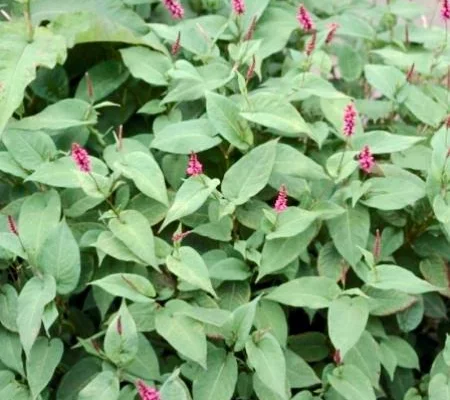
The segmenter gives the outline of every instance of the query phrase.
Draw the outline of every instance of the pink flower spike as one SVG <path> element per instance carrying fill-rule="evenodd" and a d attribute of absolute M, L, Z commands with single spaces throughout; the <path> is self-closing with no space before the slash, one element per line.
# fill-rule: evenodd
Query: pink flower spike
<path fill-rule="evenodd" d="M 249 67 L 247 71 L 246 78 L 246 80 L 247 82 L 251 80 L 254 75 L 256 64 L 256 59 L 254 55 L 253 54 L 252 62 Z"/>
<path fill-rule="evenodd" d="M 329 29 L 325 42 L 326 44 L 330 44 L 333 40 L 335 36 L 337 30 L 340 26 L 340 25 L 336 23 L 333 23 L 329 25 Z"/>
<path fill-rule="evenodd" d="M 305 52 L 308 57 L 314 52 L 316 45 L 316 41 L 317 37 L 316 32 L 313 32 L 312 36 L 311 37 L 306 44 L 305 48 Z"/>
<path fill-rule="evenodd" d="M 359 160 L 359 165 L 362 170 L 366 173 L 370 173 L 375 164 L 375 161 L 373 156 L 368 146 L 365 146 L 359 154 L 358 158 Z"/>
<path fill-rule="evenodd" d="M 89 157 L 88 152 L 78 144 L 73 142 L 72 146 L 71 153 L 72 158 L 80 171 L 88 173 L 91 172 L 91 163 Z"/>
<path fill-rule="evenodd" d="M 197 176 L 203 173 L 203 166 L 198 159 L 197 154 L 193 152 L 192 151 L 189 159 L 188 166 L 186 172 L 189 176 Z"/>
<path fill-rule="evenodd" d="M 315 30 L 315 25 L 310 14 L 303 4 L 302 3 L 299 7 L 297 15 L 297 19 L 303 30 L 307 33 L 311 31 Z"/>
<path fill-rule="evenodd" d="M 18 229 L 15 221 L 13 217 L 9 215 L 8 214 L 7 219 L 9 231 L 13 234 L 17 236 L 19 235 L 18 233 Z"/>
<path fill-rule="evenodd" d="M 232 0 L 232 7 L 235 14 L 239 16 L 244 14 L 245 12 L 245 4 L 244 0 Z"/>
<path fill-rule="evenodd" d="M 440 13 L 443 20 L 446 21 L 450 20 L 450 0 L 442 0 L 441 8 Z"/>
<path fill-rule="evenodd" d="M 159 393 L 158 390 L 147 385 L 141 380 L 136 381 L 136 386 L 141 400 L 160 400 L 161 398 Z"/>
<path fill-rule="evenodd" d="M 244 41 L 248 41 L 252 40 L 254 34 L 256 29 L 257 19 L 257 18 L 258 17 L 254 16 L 250 25 L 244 37 Z"/>
<path fill-rule="evenodd" d="M 164 5 L 171 15 L 173 19 L 182 19 L 184 16 L 184 9 L 180 2 L 176 0 L 164 0 Z"/>
<path fill-rule="evenodd" d="M 277 198 L 274 205 L 274 208 L 277 213 L 281 213 L 287 209 L 287 189 L 285 185 L 281 185 L 280 189 L 279 190 Z"/>
<path fill-rule="evenodd" d="M 358 114 L 355 107 L 353 103 L 349 103 L 345 108 L 344 113 L 344 123 L 343 132 L 346 137 L 350 137 L 355 133 L 356 127 L 356 118 Z"/>
<path fill-rule="evenodd" d="M 172 241 L 175 242 L 180 242 L 191 233 L 193 232 L 191 231 L 187 231 L 185 232 L 181 232 L 173 235 L 172 237 Z"/>
<path fill-rule="evenodd" d="M 171 48 L 171 54 L 174 56 L 176 56 L 179 52 L 181 48 L 181 43 L 180 45 L 181 38 L 181 34 L 182 33 L 178 32 L 177 38 L 175 42 L 173 44 Z"/>

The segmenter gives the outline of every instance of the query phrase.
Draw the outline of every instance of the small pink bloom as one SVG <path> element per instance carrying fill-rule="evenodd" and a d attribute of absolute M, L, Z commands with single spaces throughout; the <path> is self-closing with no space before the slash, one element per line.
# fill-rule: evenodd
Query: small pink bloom
<path fill-rule="evenodd" d="M 18 236 L 18 229 L 15 221 L 13 217 L 9 215 L 7 217 L 8 227 L 10 232 L 15 235 Z"/>
<path fill-rule="evenodd" d="M 333 23 L 329 25 L 329 29 L 325 42 L 326 44 L 330 44 L 333 40 L 335 36 L 337 30 L 340 26 L 336 23 Z"/>
<path fill-rule="evenodd" d="M 188 166 L 186 172 L 189 176 L 195 176 L 199 175 L 203 173 L 203 166 L 198 159 L 197 154 L 193 152 L 192 151 L 189 159 Z"/>
<path fill-rule="evenodd" d="M 446 21 L 450 20 L 450 0 L 442 0 L 441 8 L 440 13 L 443 20 Z"/>
<path fill-rule="evenodd" d="M 358 158 L 360 167 L 364 172 L 369 173 L 370 173 L 372 169 L 375 164 L 375 161 L 373 156 L 368 146 L 365 146 L 359 154 Z"/>
<path fill-rule="evenodd" d="M 250 25 L 244 37 L 244 41 L 248 41 L 252 39 L 255 31 L 256 29 L 257 18 L 258 17 L 254 16 Z"/>
<path fill-rule="evenodd" d="M 355 107 L 353 103 L 349 103 L 345 108 L 344 113 L 344 123 L 343 132 L 346 137 L 350 137 L 351 136 L 355 133 L 357 112 Z"/>
<path fill-rule="evenodd" d="M 342 359 L 341 355 L 340 350 L 336 349 L 333 355 L 333 362 L 334 360 L 335 364 L 340 365 L 342 364 Z"/>
<path fill-rule="evenodd" d="M 236 15 L 243 15 L 245 12 L 245 4 L 244 0 L 232 0 L 232 6 L 233 10 Z"/>
<path fill-rule="evenodd" d="M 308 57 L 314 52 L 316 45 L 316 41 L 317 37 L 316 32 L 313 32 L 312 36 L 311 37 L 306 44 L 305 48 L 305 52 Z"/>
<path fill-rule="evenodd" d="M 182 19 L 184 16 L 184 9 L 180 2 L 176 0 L 164 0 L 164 5 L 171 15 L 173 19 Z"/>
<path fill-rule="evenodd" d="M 71 154 L 72 158 L 78 167 L 80 171 L 88 173 L 91 172 L 91 163 L 89 157 L 88 152 L 78 144 L 77 143 L 73 143 L 72 145 L 72 149 Z"/>
<path fill-rule="evenodd" d="M 253 54 L 252 62 L 249 67 L 247 71 L 246 78 L 247 83 L 254 75 L 256 63 L 256 59 L 254 55 Z"/>
<path fill-rule="evenodd" d="M 179 52 L 181 48 L 181 43 L 180 45 L 181 38 L 181 34 L 182 33 L 178 32 L 177 38 L 175 42 L 173 44 L 171 50 L 171 54 L 174 56 L 176 56 Z"/>
<path fill-rule="evenodd" d="M 409 69 L 407 73 L 406 78 L 407 82 L 411 83 L 414 75 L 415 67 L 415 63 L 413 63 Z"/>
<path fill-rule="evenodd" d="M 297 15 L 297 19 L 302 28 L 305 32 L 309 32 L 315 29 L 315 25 L 310 14 L 303 4 L 302 3 L 299 7 Z"/>
<path fill-rule="evenodd" d="M 274 205 L 274 208 L 277 213 L 281 213 L 287 209 L 287 189 L 285 185 L 281 185 L 280 189 L 279 190 L 277 198 Z"/>
<path fill-rule="evenodd" d="M 161 398 L 159 393 L 158 390 L 147 385 L 141 380 L 136 381 L 136 386 L 141 400 L 160 400 Z"/>
<path fill-rule="evenodd" d="M 173 235 L 172 237 L 172 241 L 175 242 L 179 242 L 181 241 L 191 233 L 193 232 L 191 231 L 187 231 L 185 232 L 181 232 Z"/>
<path fill-rule="evenodd" d="M 450 115 L 448 116 L 447 116 L 445 120 L 445 124 L 447 129 L 450 129 Z"/>
<path fill-rule="evenodd" d="M 119 316 L 117 320 L 117 326 L 116 324 L 117 333 L 121 336 L 123 332 L 122 323 L 121 317 Z"/>

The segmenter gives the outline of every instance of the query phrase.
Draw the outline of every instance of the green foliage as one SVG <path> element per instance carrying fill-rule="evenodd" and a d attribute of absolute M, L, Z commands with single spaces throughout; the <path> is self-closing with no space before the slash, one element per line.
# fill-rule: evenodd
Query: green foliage
<path fill-rule="evenodd" d="M 416 22 L 428 8 L 406 0 L 372 2 L 364 0 L 244 0 L 245 12 L 238 16 L 231 0 L 180 0 L 185 16 L 175 21 L 162 0 L 7 0 L 1 6 L 0 50 L 0 400 L 137 400 L 141 385 L 158 391 L 162 400 L 450 400 L 450 269 L 450 188 L 449 89 L 447 79 L 450 48 L 445 28 L 424 27 Z M 315 29 L 306 33 L 297 17 L 301 2 L 314 21 Z M 332 22 L 339 25 L 330 39 Z"/>

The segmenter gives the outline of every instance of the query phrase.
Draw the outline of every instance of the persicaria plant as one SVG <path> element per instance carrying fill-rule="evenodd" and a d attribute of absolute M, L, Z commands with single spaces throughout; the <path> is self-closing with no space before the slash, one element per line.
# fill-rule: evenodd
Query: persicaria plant
<path fill-rule="evenodd" d="M 450 9 L 449 1 L 285 0 L 10 0 L 1 6 L 0 49 L 0 400 L 449 400 L 450 380 L 449 300 L 450 296 L 450 68 L 448 28 Z"/>

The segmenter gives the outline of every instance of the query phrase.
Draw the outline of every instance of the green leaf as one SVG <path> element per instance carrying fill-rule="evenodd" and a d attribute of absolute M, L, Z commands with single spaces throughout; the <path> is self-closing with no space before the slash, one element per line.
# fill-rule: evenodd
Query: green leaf
<path fill-rule="evenodd" d="M 250 339 L 247 342 L 245 346 L 246 351 L 250 365 L 254 368 L 259 379 L 266 385 L 282 398 L 286 400 L 286 382 L 287 378 L 285 357 L 277 340 L 270 334 L 266 334 L 257 341 Z"/>
<path fill-rule="evenodd" d="M 286 346 L 288 331 L 287 319 L 283 308 L 279 304 L 272 301 L 264 300 L 260 300 L 257 305 L 257 306 L 254 324 L 258 330 L 269 330 L 279 342 L 282 347 Z"/>
<path fill-rule="evenodd" d="M 28 382 L 33 398 L 37 398 L 50 381 L 56 369 L 62 358 L 64 349 L 63 342 L 57 338 L 50 340 L 43 338 L 38 338 L 32 347 L 26 363 L 27 375 Z"/>
<path fill-rule="evenodd" d="M 367 64 L 364 68 L 366 78 L 370 85 L 374 87 L 378 91 L 389 99 L 394 100 L 397 96 L 399 91 L 406 83 L 406 79 L 405 74 L 395 67 L 386 65 L 377 65 Z"/>
<path fill-rule="evenodd" d="M 115 373 L 111 371 L 103 371 L 96 375 L 80 392 L 76 400 L 118 400 L 120 392 L 119 391 L 119 381 Z"/>
<path fill-rule="evenodd" d="M 369 272 L 369 279 L 367 283 L 368 285 L 378 289 L 388 290 L 391 289 L 400 291 L 411 294 L 418 294 L 440 290 L 441 289 L 419 278 L 408 270 L 399 266 L 391 265 L 377 265 L 375 269 Z"/>
<path fill-rule="evenodd" d="M 213 399 L 218 400 L 231 400 L 234 393 L 238 374 L 238 368 L 236 359 L 233 354 L 229 353 L 222 349 L 213 350 L 208 352 L 207 365 L 206 372 L 197 377 L 194 381 L 193 386 L 193 396 L 195 400 L 209 400 Z"/>
<path fill-rule="evenodd" d="M 420 142 L 424 140 L 424 138 L 390 133 L 385 131 L 371 131 L 352 138 L 352 145 L 354 149 L 361 150 L 365 145 L 369 146 L 372 153 L 375 154 L 393 153 L 403 151 L 408 149 Z"/>
<path fill-rule="evenodd" d="M 343 44 L 337 48 L 337 52 L 340 72 L 345 80 L 351 82 L 357 80 L 361 75 L 363 70 L 364 62 L 361 52 L 357 49 L 348 44 Z"/>
<path fill-rule="evenodd" d="M 235 102 L 228 98 L 212 92 L 206 92 L 206 106 L 208 117 L 210 121 L 221 135 L 225 139 L 232 145 L 242 151 L 246 151 L 253 143 L 253 134 L 247 123 L 240 115 L 240 108 Z"/>
<path fill-rule="evenodd" d="M 54 142 L 47 134 L 38 131 L 32 132 L 10 129 L 5 131 L 3 138 L 3 142 L 8 151 L 15 161 L 21 165 L 25 169 L 30 170 L 34 170 L 43 163 L 55 157 L 57 151 Z"/>
<path fill-rule="evenodd" d="M 165 152 L 179 154 L 189 154 L 193 151 L 198 153 L 214 147 L 221 143 L 221 138 L 215 135 L 218 133 L 208 119 L 196 119 L 169 124 L 155 134 L 155 137 L 151 143 L 151 147 Z"/>
<path fill-rule="evenodd" d="M 210 179 L 204 175 L 199 176 L 193 176 L 185 180 L 177 192 L 173 203 L 168 211 L 165 219 L 160 229 L 161 230 L 171 223 L 184 217 L 192 214 L 200 208 L 219 184 L 221 182 L 217 179 Z"/>
<path fill-rule="evenodd" d="M 17 163 L 9 153 L 5 152 L 0 152 L 0 171 L 4 173 L 24 179 L 27 178 L 27 174 L 25 170 Z"/>
<path fill-rule="evenodd" d="M 446 109 L 440 104 L 436 102 L 424 93 L 422 90 L 415 86 L 410 86 L 408 89 L 408 96 L 405 103 L 406 106 L 413 115 L 422 122 L 433 127 L 437 128 L 445 118 L 446 114 Z"/>
<path fill-rule="evenodd" d="M 315 372 L 301 357 L 291 350 L 287 349 L 285 353 L 287 368 L 287 375 L 290 387 L 293 388 L 304 388 L 317 385 L 317 384 L 321 383 Z"/>
<path fill-rule="evenodd" d="M 19 336 L 0 327 L 0 339 L 3 346 L 0 355 L 0 361 L 9 369 L 14 371 L 18 373 L 24 377 L 25 375 L 22 358 L 22 347 Z"/>
<path fill-rule="evenodd" d="M 279 214 L 276 221 L 275 230 L 267 235 L 267 239 L 270 240 L 277 238 L 282 238 L 291 237 L 299 234 L 303 232 L 310 227 L 311 224 L 315 221 L 318 216 L 318 213 L 300 209 L 295 207 L 290 207 L 283 212 Z"/>
<path fill-rule="evenodd" d="M 24 20 L 16 21 L 10 24 L 1 24 L 0 29 L 0 36 L 4 39 L 2 51 L 4 55 L 0 63 L 0 80 L 2 83 L 2 95 L 0 99 L 0 137 L 9 119 L 17 108 L 21 105 L 26 87 L 35 79 L 36 75 L 35 70 L 38 65 L 52 69 L 56 64 L 64 61 L 66 54 L 65 40 L 61 37 L 53 34 L 47 28 L 41 27 L 35 27 L 33 41 L 29 42 L 27 35 L 27 28 Z"/>
<path fill-rule="evenodd" d="M 90 104 L 84 101 L 77 99 L 65 99 L 49 106 L 39 113 L 16 122 L 10 126 L 15 129 L 30 130 L 49 130 L 54 131 L 85 126 L 94 125 L 97 121 L 97 117 Z"/>
<path fill-rule="evenodd" d="M 166 305 L 164 309 L 157 311 L 155 319 L 157 332 L 176 350 L 184 356 L 196 362 L 206 369 L 207 349 L 207 345 L 205 333 L 202 324 L 186 316 L 174 314 L 177 310 L 173 300 Z"/>
<path fill-rule="evenodd" d="M 271 174 L 275 159 L 277 141 L 271 141 L 257 147 L 244 156 L 229 169 L 225 174 L 222 184 L 222 191 L 225 197 L 232 201 L 237 205 L 245 203 L 252 197 L 260 192 L 267 184 Z"/>
<path fill-rule="evenodd" d="M 44 312 L 44 307 L 54 299 L 56 295 L 56 282 L 52 276 L 46 275 L 42 278 L 34 277 L 27 281 L 19 295 L 18 300 L 18 310 L 17 323 L 21 342 L 26 354 L 28 355 L 39 333 L 41 325 L 41 319 Z"/>
<path fill-rule="evenodd" d="M 125 371 L 130 374 L 146 380 L 155 380 L 160 379 L 160 373 L 158 359 L 154 349 L 150 343 L 143 334 L 138 334 L 138 351 L 134 359 L 130 364 L 126 366 Z"/>
<path fill-rule="evenodd" d="M 78 245 L 70 229 L 65 221 L 61 221 L 48 235 L 41 249 L 37 258 L 37 266 L 46 274 L 53 276 L 56 282 L 57 288 L 57 292 L 61 294 L 67 294 L 71 292 L 77 287 L 80 276 L 81 265 L 80 264 L 80 253 Z"/>
<path fill-rule="evenodd" d="M 388 347 L 395 355 L 397 360 L 397 363 L 400 367 L 419 370 L 419 360 L 416 353 L 414 349 L 408 342 L 401 338 L 397 336 L 388 336 L 387 339 L 383 339 L 381 343 Z"/>
<path fill-rule="evenodd" d="M 362 255 L 358 247 L 365 248 L 369 237 L 370 219 L 368 211 L 365 207 L 357 206 L 354 208 L 347 208 L 345 212 L 337 217 L 327 221 L 327 225 L 334 244 L 339 253 L 353 266 L 356 266 Z"/>
<path fill-rule="evenodd" d="M 132 180 L 138 189 L 147 196 L 156 200 L 165 205 L 168 205 L 168 201 L 167 192 L 164 180 L 164 176 L 158 164 L 151 155 L 141 152 L 130 152 L 132 153 L 125 154 L 122 159 L 114 164 L 114 168 L 118 170 L 126 177 Z"/>
<path fill-rule="evenodd" d="M 295 307 L 306 307 L 314 309 L 328 308 L 333 300 L 342 292 L 336 282 L 331 279 L 323 277 L 305 277 L 296 279 L 290 281 L 277 287 L 266 296 L 266 298 L 283 304 Z"/>
<path fill-rule="evenodd" d="M 268 93 L 257 93 L 250 96 L 248 110 L 243 111 L 240 115 L 246 119 L 257 124 L 273 129 L 282 136 L 293 137 L 300 137 L 300 133 L 310 133 L 310 128 L 303 118 L 294 106 L 289 103 L 286 99 L 279 95 Z"/>
<path fill-rule="evenodd" d="M 109 255 L 119 260 L 125 261 L 129 261 L 134 262 L 140 264 L 144 264 L 146 263 L 132 253 L 125 244 L 118 239 L 110 232 L 105 231 L 100 233 L 95 244 L 92 245 L 97 248 L 98 253 L 101 255 L 100 261 L 102 260 L 105 254 Z"/>
<path fill-rule="evenodd" d="M 115 237 L 121 241 L 134 255 L 142 260 L 147 264 L 157 268 L 158 263 L 156 258 L 154 240 L 153 234 L 150 226 L 146 218 L 138 212 L 133 210 L 128 210 L 121 212 L 119 218 L 110 219 L 109 227 Z"/>
<path fill-rule="evenodd" d="M 155 296 L 155 289 L 149 280 L 139 275 L 126 273 L 118 273 L 116 274 L 110 274 L 101 279 L 91 282 L 91 284 L 101 288 L 112 295 L 122 297 L 138 303 L 150 303 L 154 300 L 150 298 Z"/>
<path fill-rule="evenodd" d="M 446 400 L 450 398 L 450 379 L 443 374 L 436 374 L 431 380 L 428 389 L 429 396 L 430 400 Z"/>
<path fill-rule="evenodd" d="M 366 327 L 369 315 L 369 308 L 366 298 L 358 297 L 351 298 L 347 296 L 343 296 L 334 300 L 329 307 L 328 314 L 328 328 L 330 338 L 335 348 L 340 351 L 342 357 L 345 357 L 346 353 L 357 343 Z"/>
<path fill-rule="evenodd" d="M 369 379 L 358 368 L 353 365 L 345 365 L 335 369 L 332 374 L 328 374 L 328 379 L 332 387 L 342 396 L 347 400 L 359 400 L 363 399 L 368 400 L 375 400 L 376 398 Z"/>
<path fill-rule="evenodd" d="M 126 305 L 125 301 L 123 301 L 119 310 L 115 317 L 111 321 L 106 332 L 104 343 L 104 347 L 106 355 L 115 365 L 121 367 L 133 361 L 138 352 L 138 334 L 136 325 Z"/>
<path fill-rule="evenodd" d="M 186 386 L 184 382 L 179 378 L 179 370 L 175 370 L 172 374 L 164 383 L 160 389 L 160 393 L 162 400 L 191 400 L 191 398 L 189 390 Z"/>
<path fill-rule="evenodd" d="M 250 286 L 247 282 L 235 281 L 230 282 L 225 282 L 217 288 L 217 294 L 220 300 L 219 304 L 222 309 L 233 311 L 238 307 L 249 302 L 251 293 Z"/>
<path fill-rule="evenodd" d="M 211 283 L 207 266 L 200 255 L 192 247 L 181 247 L 174 255 L 168 256 L 166 261 L 167 267 L 170 271 L 182 280 L 215 296 L 216 295 Z"/>
<path fill-rule="evenodd" d="M 397 367 L 397 359 L 394 352 L 388 347 L 385 343 L 381 342 L 379 347 L 380 351 L 379 354 L 380 356 L 380 360 L 382 364 L 389 376 L 392 382 L 394 380 L 395 372 L 395 371 Z"/>
<path fill-rule="evenodd" d="M 441 258 L 437 256 L 435 256 L 422 260 L 420 263 L 420 270 L 425 279 L 430 283 L 438 287 L 445 288 L 439 292 L 444 296 L 450 297 L 450 269 L 447 263 Z"/>
<path fill-rule="evenodd" d="M 61 207 L 59 195 L 55 190 L 44 192 L 36 193 L 26 199 L 21 208 L 18 224 L 18 228 L 21 241 L 32 263 L 35 263 L 41 249 L 50 233 L 58 226 L 61 212 Z"/>
<path fill-rule="evenodd" d="M 9 284 L 3 284 L 0 288 L 0 323 L 6 328 L 11 331 L 16 332 L 18 331 L 16 319 L 17 319 L 18 295 L 15 288 Z"/>
<path fill-rule="evenodd" d="M 120 50 L 124 63 L 130 71 L 131 75 L 152 85 L 159 86 L 166 86 L 168 83 L 166 76 L 167 71 L 172 67 L 172 63 L 169 57 L 159 52 L 153 51 L 147 48 L 135 46 Z"/>
<path fill-rule="evenodd" d="M 416 297 L 411 296 L 398 290 L 381 290 L 370 287 L 365 287 L 364 291 L 369 297 L 368 301 L 371 315 L 378 316 L 385 316 L 393 314 L 406 309 L 413 305 L 417 301 Z"/>
<path fill-rule="evenodd" d="M 249 267 L 245 262 L 237 258 L 226 258 L 215 263 L 209 268 L 209 272 L 210 278 L 222 281 L 242 281 L 247 279 L 251 274 Z"/>
<path fill-rule="evenodd" d="M 328 338 L 321 333 L 317 332 L 307 332 L 305 333 L 296 335 L 288 337 L 288 346 L 296 353 L 302 357 L 305 361 L 309 362 L 313 362 L 320 361 L 326 358 L 329 353 Z"/>

